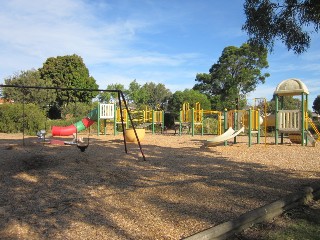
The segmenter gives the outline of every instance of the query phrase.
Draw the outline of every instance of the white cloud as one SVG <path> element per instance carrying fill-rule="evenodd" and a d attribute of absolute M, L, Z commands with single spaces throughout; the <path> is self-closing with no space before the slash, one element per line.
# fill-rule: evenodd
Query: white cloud
<path fill-rule="evenodd" d="M 61 55 L 66 55 L 75 53 L 83 57 L 87 66 L 102 65 L 102 64 L 111 65 L 119 67 L 124 66 L 158 65 L 167 66 L 177 66 L 186 64 L 194 58 L 199 57 L 195 54 L 185 53 L 179 53 L 175 55 L 170 55 L 158 52 L 151 51 L 142 51 L 132 48 L 132 44 L 138 41 L 136 32 L 153 24 L 152 23 L 137 19 L 121 18 L 116 18 L 111 20 L 107 18 L 99 18 L 94 15 L 100 9 L 96 9 L 97 5 L 73 0 L 65 1 L 30 1 L 14 0 L 5 2 L 0 10 L 1 54 L 0 58 L 2 79 L 16 71 L 41 67 L 42 63 L 49 57 Z M 101 5 L 106 14 L 111 13 L 112 8 L 100 1 Z"/>
<path fill-rule="evenodd" d="M 168 4 L 155 1 L 111 1 L 97 0 L 93 1 L 75 0 L 59 0 L 55 1 L 43 0 L 26 1 L 22 0 L 0 0 L 1 7 L 0 12 L 0 81 L 18 71 L 41 67 L 46 58 L 62 55 L 76 54 L 80 55 L 101 88 L 105 88 L 110 83 L 120 83 L 126 86 L 135 79 L 142 84 L 146 82 L 164 83 L 172 92 L 194 87 L 196 74 L 203 72 L 207 73 L 212 64 L 216 62 L 224 47 L 231 45 L 240 46 L 246 39 L 245 33 L 241 31 L 241 27 L 243 18 L 242 13 L 237 10 L 243 4 L 238 2 L 226 10 L 223 2 L 215 1 L 185 2 L 182 6 L 180 1 L 173 1 Z M 271 78 L 267 80 L 267 84 L 259 86 L 250 96 L 271 98 L 277 83 L 287 78 L 296 77 L 306 80 L 311 93 L 316 94 L 319 90 L 318 74 L 320 54 L 316 43 L 306 55 L 298 57 L 289 52 L 283 47 L 269 57 Z"/>

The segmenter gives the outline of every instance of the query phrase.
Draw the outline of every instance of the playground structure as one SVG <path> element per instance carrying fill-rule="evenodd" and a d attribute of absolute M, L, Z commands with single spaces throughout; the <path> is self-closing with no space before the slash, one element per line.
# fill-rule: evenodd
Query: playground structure
<path fill-rule="evenodd" d="M 86 91 L 93 92 L 93 91 L 117 93 L 120 112 L 120 117 L 122 126 L 123 140 L 125 149 L 125 153 L 128 153 L 125 135 L 125 125 L 123 119 L 125 118 L 122 116 L 123 110 L 122 112 L 123 105 L 127 112 L 129 121 L 134 132 L 135 137 L 144 161 L 146 160 L 140 142 L 137 132 L 129 111 L 128 112 L 128 107 L 123 92 L 120 90 L 113 90 L 93 89 L 71 88 L 52 87 L 40 86 L 32 86 L 10 85 L 6 85 L 0 84 L 0 88 L 13 88 L 22 89 L 23 92 L 26 89 L 32 89 L 41 90 L 39 89 L 62 91 Z M 87 117 L 69 126 L 61 127 L 53 126 L 51 130 L 53 136 L 64 136 L 77 134 L 78 132 L 90 127 L 91 125 L 99 119 L 97 113 L 100 109 L 94 109 L 89 113 Z M 89 145 L 89 140 L 86 145 L 82 144 L 81 141 L 75 145 L 80 149 L 83 153 Z M 46 130 L 40 130 L 38 137 L 44 141 L 46 140 Z M 23 134 L 22 141 L 24 147 L 25 145 L 25 140 L 24 127 L 23 130 Z M 25 101 L 23 99 L 23 122 L 25 122 L 24 119 L 25 115 L 24 108 Z M 76 141 L 78 140 L 76 136 Z"/>
<path fill-rule="evenodd" d="M 275 144 L 279 144 L 278 143 L 279 134 L 280 135 L 281 143 L 282 145 L 283 143 L 284 134 L 288 134 L 288 136 L 292 142 L 297 143 L 301 143 L 302 147 L 303 146 L 307 145 L 309 141 L 315 147 L 316 142 L 320 140 L 320 134 L 318 130 L 312 121 L 308 116 L 308 97 L 309 91 L 305 84 L 301 80 L 292 78 L 283 81 L 278 84 L 274 93 L 276 102 L 275 121 Z M 301 96 L 301 108 L 293 110 L 283 110 L 283 96 Z M 308 129 L 309 123 L 314 130 L 317 135 L 317 139 L 315 139 Z M 279 105 L 279 98 L 280 100 L 280 108 Z"/>
<path fill-rule="evenodd" d="M 209 110 L 205 110 L 201 109 L 200 103 L 198 102 L 195 104 L 195 108 L 190 108 L 190 107 L 189 103 L 183 103 L 182 108 L 180 111 L 179 122 L 174 123 L 176 124 L 174 125 L 179 126 L 179 135 L 181 135 L 183 127 L 184 128 L 188 128 L 190 130 L 193 137 L 195 134 L 195 129 L 198 127 L 202 128 L 201 129 L 201 135 L 204 135 L 204 122 L 206 118 L 211 117 L 217 119 L 217 127 L 216 134 L 220 135 L 222 131 L 222 116 L 220 111 Z"/>
<path fill-rule="evenodd" d="M 162 133 L 164 126 L 164 110 L 152 110 L 147 107 L 144 110 L 134 111 L 126 109 L 122 109 L 118 108 L 116 104 L 99 104 L 98 111 L 98 116 L 97 121 L 98 131 L 97 129 L 98 136 L 102 132 L 105 136 L 107 133 L 107 128 L 108 124 L 112 126 L 114 135 L 117 135 L 119 126 L 123 121 L 125 129 L 133 128 L 132 127 L 133 124 L 136 128 L 145 128 L 151 126 L 151 131 L 153 135 L 156 131 L 156 125 L 160 126 Z M 128 111 L 130 111 L 131 116 L 134 116 L 131 123 L 129 116 Z"/>
<path fill-rule="evenodd" d="M 320 133 L 316 126 L 313 122 L 311 118 L 308 117 L 308 97 L 309 91 L 303 82 L 298 79 L 287 79 L 278 84 L 275 91 L 276 106 L 275 115 L 268 116 L 266 110 L 266 100 L 261 98 L 255 100 L 255 105 L 252 109 L 246 110 L 238 110 L 224 111 L 223 118 L 225 133 L 212 139 L 209 139 L 206 144 L 208 146 L 213 146 L 220 142 L 224 142 L 227 146 L 227 140 L 234 138 L 234 143 L 236 143 L 236 136 L 242 131 L 237 131 L 237 129 L 242 130 L 242 126 L 247 130 L 249 139 L 249 147 L 252 143 L 252 135 L 257 133 L 257 143 L 260 143 L 261 124 L 264 123 L 265 135 L 265 145 L 266 143 L 266 132 L 268 126 L 275 126 L 275 145 L 279 144 L 279 135 L 283 145 L 284 141 L 284 136 L 286 133 L 292 143 L 298 143 L 305 147 L 309 143 L 314 147 L 320 140 Z M 301 109 L 285 110 L 283 108 L 283 96 L 301 96 Z M 256 105 L 256 100 L 263 101 L 264 108 L 263 119 L 260 115 L 259 110 Z M 314 130 L 316 137 L 313 136 L 309 130 L 309 126 Z"/>
<path fill-rule="evenodd" d="M 194 108 L 190 108 L 189 103 L 183 103 L 180 115 L 179 122 L 174 123 L 179 126 L 179 135 L 181 135 L 183 127 L 188 127 L 194 137 L 196 130 L 201 130 L 201 135 L 204 135 L 205 120 L 211 118 L 215 121 L 211 126 L 210 133 L 220 135 L 231 127 L 233 132 L 224 136 L 223 140 L 226 146 L 228 139 L 234 138 L 234 144 L 239 133 L 244 132 L 248 135 L 249 147 L 252 143 L 252 137 L 255 133 L 257 137 L 257 143 L 260 143 L 261 127 L 263 122 L 265 127 L 265 132 L 270 119 L 273 117 L 267 117 L 266 110 L 266 99 L 262 98 L 255 98 L 255 107 L 245 110 L 225 110 L 221 112 L 213 110 L 205 110 L 201 109 L 200 103 L 196 103 Z M 281 82 L 277 87 L 275 91 L 276 103 L 276 113 L 274 118 L 275 134 L 275 144 L 278 144 L 279 135 L 282 143 L 285 134 L 287 134 L 291 142 L 306 145 L 310 143 L 314 146 L 320 139 L 320 133 L 312 121 L 307 115 L 308 97 L 309 91 L 302 81 L 298 79 L 288 79 Z M 105 104 L 100 104 L 97 108 L 92 110 L 85 118 L 69 126 L 53 126 L 51 130 L 53 136 L 69 136 L 89 128 L 92 124 L 97 122 L 97 134 L 103 133 L 107 134 L 107 124 L 113 126 L 113 135 L 118 134 L 119 127 L 122 127 L 123 135 L 126 129 L 135 128 L 145 128 L 151 126 L 151 131 L 154 135 L 156 124 L 160 126 L 161 132 L 164 128 L 164 110 L 152 110 L 146 106 L 145 110 L 137 111 L 129 110 L 124 99 L 121 102 L 119 96 L 119 103 Z M 301 109 L 287 110 L 283 110 L 283 96 L 295 96 L 300 95 L 302 99 L 301 104 Z M 83 89 L 44 87 L 35 87 L 8 85 L 0 85 L 0 87 L 31 88 L 39 89 L 71 91 L 92 91 L 94 90 Z M 263 100 L 264 110 L 264 120 L 260 116 L 262 112 L 256 104 L 256 100 L 260 101 Z M 309 126 L 313 128 L 317 137 L 314 137 L 308 130 Z M 41 133 L 41 138 L 45 139 L 45 134 Z M 212 142 L 217 141 L 217 139 L 208 139 Z M 121 108 L 123 103 L 126 108 Z M 107 92 L 113 90 L 103 90 Z M 266 143 L 266 133 L 265 135 L 265 145 Z M 77 137 L 73 138 L 77 141 Z M 117 93 L 121 96 L 121 93 Z"/>
<path fill-rule="evenodd" d="M 222 134 L 211 139 L 209 139 L 205 142 L 205 146 L 207 147 L 211 147 L 216 145 L 222 142 L 225 142 L 230 139 L 234 138 L 242 132 L 244 132 L 244 128 L 243 126 L 240 130 L 236 131 L 231 127 L 229 127 L 229 129 Z"/>
<path fill-rule="evenodd" d="M 263 122 L 260 113 L 259 109 L 250 108 L 247 110 L 232 110 L 228 111 L 226 108 L 223 112 L 223 119 L 224 133 L 207 140 L 203 146 L 211 147 L 223 142 L 226 147 L 227 141 L 234 138 L 234 143 L 237 143 L 237 136 L 241 133 L 247 133 L 248 137 L 248 145 L 251 146 L 252 144 L 252 135 L 256 134 L 257 138 L 257 143 L 260 144 L 261 127 L 260 127 Z"/>
<path fill-rule="evenodd" d="M 248 136 L 248 145 L 251 146 L 252 144 L 252 137 L 255 133 L 256 135 L 256 143 L 258 144 L 260 143 L 261 131 L 261 125 L 263 122 L 263 120 L 261 116 L 260 109 L 253 107 L 248 108 L 250 109 L 244 110 L 233 110 L 227 111 L 225 108 L 224 113 L 224 127 L 225 131 L 229 128 L 233 128 L 234 132 L 230 137 L 224 141 L 225 146 L 227 144 L 226 140 L 233 138 L 234 138 L 234 143 L 238 143 L 237 142 L 236 136 L 240 134 L 242 132 L 246 132 Z M 265 140 L 265 145 L 266 143 L 266 138 Z"/>
<path fill-rule="evenodd" d="M 88 128 L 94 123 L 97 121 L 98 117 L 98 111 L 97 109 L 93 109 L 86 117 L 72 125 L 68 126 L 61 127 L 59 126 L 52 126 L 51 132 L 52 136 L 68 136 L 79 132 L 84 130 Z"/>
<path fill-rule="evenodd" d="M 194 136 L 196 127 L 201 128 L 201 135 L 204 135 L 204 120 L 209 116 L 214 116 L 217 121 L 216 127 L 215 131 L 212 129 L 218 136 L 208 140 L 205 146 L 212 146 L 218 144 L 216 143 L 225 142 L 225 146 L 227 144 L 227 140 L 234 138 L 234 143 L 236 143 L 236 136 L 243 132 L 247 131 L 249 138 L 249 147 L 252 143 L 252 135 L 257 133 L 257 143 L 260 143 L 260 135 L 261 129 L 260 125 L 262 124 L 263 120 L 260 114 L 260 110 L 257 108 L 251 108 L 247 110 L 231 110 L 229 111 L 225 109 L 223 112 L 219 111 L 211 110 L 202 110 L 198 101 L 195 105 L 195 108 L 190 108 L 189 103 L 183 103 L 182 108 L 180 114 L 179 122 L 175 124 L 179 126 L 179 135 L 181 135 L 183 127 L 190 127 L 192 136 Z M 222 135 L 222 128 L 224 129 L 224 133 Z M 263 103 L 266 103 L 265 98 Z M 266 106 L 263 110 L 266 111 Z"/>

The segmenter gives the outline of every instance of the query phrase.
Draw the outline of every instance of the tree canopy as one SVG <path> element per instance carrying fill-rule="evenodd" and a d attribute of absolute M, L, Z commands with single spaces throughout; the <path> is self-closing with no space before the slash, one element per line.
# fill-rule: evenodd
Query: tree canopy
<path fill-rule="evenodd" d="M 183 103 L 187 103 L 186 102 L 190 104 L 190 107 L 195 107 L 196 102 L 199 102 L 202 109 L 209 110 L 211 106 L 210 102 L 206 95 L 196 90 L 190 89 L 186 89 L 183 91 L 176 91 L 169 100 L 168 105 L 168 110 L 178 115 Z"/>
<path fill-rule="evenodd" d="M 85 65 L 82 58 L 80 56 L 73 54 L 75 55 L 70 55 L 54 57 L 51 57 L 47 59 L 42 68 L 39 68 L 40 76 L 45 82 L 52 82 L 53 86 L 57 87 L 70 88 L 93 89 L 98 89 L 98 85 L 93 77 L 89 75 L 89 71 Z M 98 94 L 98 92 L 80 91 L 57 91 L 57 100 L 59 107 L 70 102 L 88 102 Z"/>
<path fill-rule="evenodd" d="M 280 106 L 281 104 L 279 103 L 279 109 L 288 110 L 302 109 L 301 108 L 301 100 L 292 96 L 280 96 L 279 102 L 283 102 L 282 105 L 283 103 L 282 107 Z M 267 106 L 268 106 L 267 112 L 270 113 L 274 114 L 275 112 L 275 95 L 273 95 L 273 98 L 269 101 Z"/>
<path fill-rule="evenodd" d="M 315 112 L 315 113 L 320 114 L 320 95 L 318 95 L 315 99 L 313 103 L 313 107 L 312 107 Z"/>
<path fill-rule="evenodd" d="M 159 107 L 162 109 L 166 109 L 168 100 L 171 96 L 172 94 L 170 90 L 166 88 L 164 84 L 161 83 L 157 84 L 153 82 L 148 82 L 141 86 L 136 80 L 133 80 L 129 85 L 129 90 L 128 88 L 127 95 L 128 97 L 130 102 L 135 104 L 135 107 L 139 108 L 144 106 L 148 106 L 154 109 L 158 108 Z"/>
<path fill-rule="evenodd" d="M 118 99 L 118 93 L 114 92 L 115 93 L 105 92 L 101 92 L 98 97 L 100 102 L 106 102 L 104 103 L 112 102 L 116 102 Z M 107 90 L 121 90 L 126 96 L 126 91 L 124 85 L 115 83 L 117 84 L 109 84 L 106 89 Z"/>
<path fill-rule="evenodd" d="M 295 54 L 300 54 L 304 52 L 309 48 L 311 39 L 310 35 L 313 31 L 317 33 L 319 31 L 320 23 L 320 0 L 246 0 L 244 4 L 244 9 L 246 16 L 246 21 L 242 28 L 249 34 L 249 42 L 263 46 L 272 51 L 275 41 L 279 40 L 283 42 L 289 50 L 293 50 Z"/>
<path fill-rule="evenodd" d="M 16 102 L 25 103 L 33 103 L 43 105 L 47 105 L 55 101 L 55 93 L 51 91 L 48 91 L 41 89 L 17 88 L 3 88 L 3 94 L 6 99 L 12 99 Z M 30 69 L 32 70 L 23 71 L 5 79 L 4 81 L 6 85 L 30 86 L 44 86 L 51 87 L 53 83 L 49 80 L 45 81 L 41 79 L 39 71 L 34 69 Z"/>
<path fill-rule="evenodd" d="M 197 74 L 195 81 L 198 82 L 193 88 L 207 95 L 210 99 L 212 105 L 212 109 L 221 110 L 225 108 L 235 108 L 235 100 L 244 95 L 256 89 L 257 84 L 265 82 L 265 79 L 270 75 L 267 73 L 262 73 L 261 69 L 268 68 L 267 51 L 265 48 L 253 46 L 246 43 L 239 47 L 231 46 L 224 48 L 224 49 L 217 63 L 213 64 L 209 70 L 209 74 L 203 73 Z"/>

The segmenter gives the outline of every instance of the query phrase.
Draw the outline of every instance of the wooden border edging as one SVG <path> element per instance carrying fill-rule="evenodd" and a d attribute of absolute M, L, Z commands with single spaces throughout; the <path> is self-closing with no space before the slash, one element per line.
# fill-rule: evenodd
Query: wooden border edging
<path fill-rule="evenodd" d="M 308 187 L 305 187 L 303 190 L 285 197 L 272 203 L 256 209 L 246 213 L 242 215 L 238 218 L 218 225 L 195 234 L 182 239 L 186 240 L 207 240 L 211 239 L 218 240 L 223 240 L 255 224 L 265 221 L 270 220 L 282 214 L 283 212 L 305 203 L 315 198 L 320 198 L 320 184 L 319 184 Z"/>

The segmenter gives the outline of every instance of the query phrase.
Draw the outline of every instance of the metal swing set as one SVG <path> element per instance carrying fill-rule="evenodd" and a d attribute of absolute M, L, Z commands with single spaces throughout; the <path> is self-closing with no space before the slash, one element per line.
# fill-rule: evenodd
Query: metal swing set
<path fill-rule="evenodd" d="M 52 87 L 42 86 L 34 86 L 12 85 L 8 85 L 0 84 L 0 88 L 17 88 L 22 89 L 22 93 L 25 89 L 35 89 L 39 90 L 43 89 L 48 91 L 49 90 L 73 91 L 96 92 L 102 92 L 117 93 L 119 107 L 120 109 L 123 138 L 124 145 L 125 149 L 125 153 L 128 153 L 127 145 L 125 135 L 125 127 L 124 118 L 122 115 L 122 108 L 123 108 L 122 104 L 124 104 L 124 107 L 127 111 L 130 122 L 134 131 L 137 142 L 144 161 L 146 160 L 145 156 L 143 152 L 142 148 L 138 135 L 134 126 L 132 118 L 130 114 L 126 100 L 122 91 L 120 90 L 105 90 L 101 89 L 71 88 Z M 75 145 L 81 150 L 79 151 L 84 152 L 89 146 L 90 140 L 90 127 L 88 136 L 87 141 L 86 143 L 79 141 L 78 140 L 77 136 L 78 132 L 76 131 L 75 133 L 76 135 L 75 140 L 76 138 Z M 39 138 L 45 141 L 46 130 L 39 130 L 37 134 Z M 25 136 L 24 129 L 24 124 L 23 127 L 23 145 L 25 144 L 24 141 Z M 23 99 L 23 118 L 25 114 L 24 112 L 25 110 L 24 108 L 25 102 Z"/>

